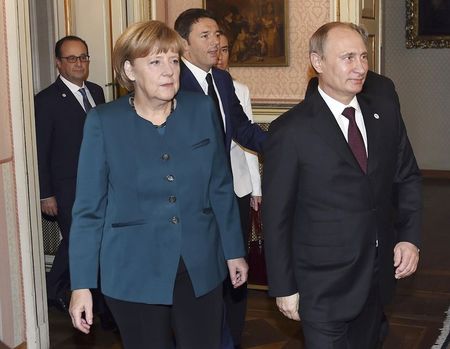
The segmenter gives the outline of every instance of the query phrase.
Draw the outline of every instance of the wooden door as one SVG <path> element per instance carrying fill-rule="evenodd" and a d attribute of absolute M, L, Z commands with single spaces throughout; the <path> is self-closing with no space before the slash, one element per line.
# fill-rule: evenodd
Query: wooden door
<path fill-rule="evenodd" d="M 382 0 L 333 0 L 333 4 L 332 8 L 335 12 L 331 14 L 331 17 L 341 21 L 350 22 L 363 25 L 367 29 L 369 36 L 368 41 L 369 63 L 370 69 L 377 72 L 381 72 L 382 39 L 382 15 L 381 17 Z"/>

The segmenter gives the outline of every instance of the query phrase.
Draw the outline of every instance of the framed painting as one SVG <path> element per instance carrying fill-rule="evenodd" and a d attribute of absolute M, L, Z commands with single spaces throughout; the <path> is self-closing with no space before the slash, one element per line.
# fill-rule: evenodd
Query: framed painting
<path fill-rule="evenodd" d="M 406 0 L 406 48 L 450 48 L 450 0 Z"/>
<path fill-rule="evenodd" d="M 245 66 L 260 67 L 267 66 L 271 67 L 288 65 L 287 28 L 287 0 L 203 0 L 204 8 L 212 11 L 216 17 L 220 28 L 227 37 L 229 42 L 230 62 L 230 66 L 239 67 Z"/>

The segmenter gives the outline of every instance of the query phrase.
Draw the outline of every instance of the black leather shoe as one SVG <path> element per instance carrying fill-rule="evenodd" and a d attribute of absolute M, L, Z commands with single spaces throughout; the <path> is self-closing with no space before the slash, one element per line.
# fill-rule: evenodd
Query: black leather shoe
<path fill-rule="evenodd" d="M 49 299 L 48 301 L 48 305 L 54 307 L 58 310 L 65 313 L 68 313 L 69 306 L 65 299 L 61 298 L 63 297 L 59 297 L 55 299 Z"/>

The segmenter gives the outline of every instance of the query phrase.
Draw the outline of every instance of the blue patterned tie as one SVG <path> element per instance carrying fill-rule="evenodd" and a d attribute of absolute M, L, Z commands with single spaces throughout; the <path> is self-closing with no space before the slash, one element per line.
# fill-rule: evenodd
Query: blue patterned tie
<path fill-rule="evenodd" d="M 84 88 L 80 88 L 79 91 L 82 95 L 84 108 L 87 114 L 92 107 L 92 106 L 89 101 L 87 97 L 87 96 L 86 92 Z"/>
<path fill-rule="evenodd" d="M 349 121 L 348 132 L 348 143 L 355 157 L 364 173 L 367 173 L 367 156 L 365 147 L 363 139 L 355 120 L 355 109 L 352 107 L 346 107 L 342 113 L 342 115 L 346 117 Z"/>

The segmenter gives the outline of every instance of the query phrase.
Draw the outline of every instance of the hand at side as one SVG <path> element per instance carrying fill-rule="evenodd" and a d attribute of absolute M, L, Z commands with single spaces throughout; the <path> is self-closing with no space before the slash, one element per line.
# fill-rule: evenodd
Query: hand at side
<path fill-rule="evenodd" d="M 295 294 L 289 296 L 281 297 L 277 297 L 276 299 L 276 303 L 281 313 L 288 318 L 293 320 L 300 321 L 299 310 L 299 293 L 295 293 Z"/>
<path fill-rule="evenodd" d="M 70 304 L 69 309 L 69 313 L 71 317 L 73 326 L 82 332 L 86 334 L 90 333 L 90 328 L 93 323 L 93 308 L 92 295 L 90 289 L 77 289 L 72 292 Z"/>
<path fill-rule="evenodd" d="M 232 283 L 234 288 L 236 288 L 242 285 L 247 281 L 248 275 L 248 267 L 247 263 L 244 258 L 240 258 L 227 260 L 227 263 L 229 271 L 230 279 Z"/>

